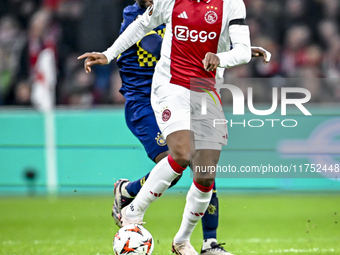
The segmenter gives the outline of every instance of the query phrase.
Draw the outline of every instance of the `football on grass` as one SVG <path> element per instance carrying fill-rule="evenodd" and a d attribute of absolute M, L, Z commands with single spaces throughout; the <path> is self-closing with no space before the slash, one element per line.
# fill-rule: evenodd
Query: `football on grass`
<path fill-rule="evenodd" d="M 117 232 L 114 238 L 113 243 L 113 249 L 116 255 L 125 254 L 130 254 L 147 255 L 151 255 L 154 247 L 154 243 L 152 235 L 143 226 L 135 224 L 131 224 L 123 227 Z"/>

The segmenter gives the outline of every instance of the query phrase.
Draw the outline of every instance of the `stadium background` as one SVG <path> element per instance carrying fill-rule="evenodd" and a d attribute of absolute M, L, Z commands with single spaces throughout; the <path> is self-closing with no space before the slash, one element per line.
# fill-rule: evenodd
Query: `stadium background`
<path fill-rule="evenodd" d="M 281 178 L 280 173 L 268 174 L 256 174 L 246 173 L 235 175 L 226 172 L 219 174 L 218 187 L 234 191 L 249 191 L 258 190 L 267 191 L 290 190 L 300 190 L 319 191 L 326 190 L 340 191 L 340 184 L 337 178 L 340 172 L 320 170 L 320 173 L 312 173 L 310 168 L 306 173 L 306 164 L 320 164 L 335 167 L 339 162 L 339 143 L 337 139 L 339 135 L 340 119 L 338 109 L 333 107 L 308 108 L 314 116 L 304 116 L 293 111 L 284 118 L 278 113 L 271 115 L 271 119 L 295 119 L 299 124 L 294 128 L 284 128 L 277 121 L 273 129 L 269 121 L 262 128 L 250 127 L 247 123 L 248 119 L 262 119 L 265 123 L 268 116 L 252 117 L 251 112 L 232 121 L 241 123 L 246 119 L 246 127 L 242 123 L 228 128 L 230 137 L 228 146 L 223 149 L 219 166 L 236 166 L 238 170 L 242 166 L 285 166 L 296 165 L 297 173 L 286 176 L 291 178 Z M 153 163 L 148 158 L 143 148 L 136 139 L 125 126 L 123 109 L 119 108 L 112 109 L 68 110 L 58 110 L 55 116 L 56 134 L 56 145 L 57 191 L 63 194 L 69 194 L 75 190 L 79 192 L 94 193 L 102 192 L 107 193 L 112 192 L 113 183 L 120 178 L 137 179 L 153 167 Z M 2 130 L 0 140 L 0 190 L 1 194 L 18 193 L 24 193 L 33 188 L 37 192 L 44 194 L 47 190 L 46 141 L 44 119 L 44 114 L 30 110 L 6 110 L 0 113 L 0 125 Z M 191 179 L 188 171 L 178 184 L 178 188 L 189 187 Z M 29 171 L 36 174 L 34 179 L 27 178 Z M 324 137 L 323 143 L 319 141 L 318 137 Z M 300 175 L 299 165 L 304 165 Z M 261 125 L 257 121 L 249 125 Z M 297 145 L 303 148 L 296 151 Z"/>
<path fill-rule="evenodd" d="M 116 64 L 95 68 L 92 74 L 85 74 L 82 61 L 77 61 L 76 57 L 86 51 L 102 51 L 111 45 L 118 34 L 123 9 L 126 5 L 133 4 L 133 0 L 2 0 L 0 6 L 0 188 L 1 217 L 0 254 L 110 254 L 110 241 L 102 242 L 101 236 L 110 239 L 116 230 L 107 213 L 112 198 L 104 195 L 111 194 L 114 181 L 120 178 L 136 179 L 154 166 L 146 155 L 142 147 L 125 125 L 123 108 L 124 99 L 118 92 L 121 84 Z M 229 128 L 230 136 L 228 145 L 222 152 L 220 165 L 295 165 L 319 163 L 330 165 L 340 164 L 340 81 L 340 2 L 336 0 L 245 0 L 253 45 L 261 46 L 272 52 L 272 61 L 264 66 L 261 59 L 253 59 L 250 64 L 230 69 L 226 74 L 226 81 L 241 81 L 238 85 L 245 93 L 249 84 L 254 85 L 254 102 L 267 110 L 271 104 L 271 87 L 287 87 L 291 80 L 298 79 L 298 86 L 308 89 L 312 96 L 306 107 L 314 116 L 305 116 L 295 107 L 290 108 L 286 117 L 282 118 L 279 109 L 269 118 L 278 119 L 296 119 L 300 124 L 294 128 L 271 128 L 268 124 L 261 128 L 239 127 Z M 234 240 L 232 248 L 241 253 L 269 254 L 273 253 L 339 254 L 339 226 L 333 223 L 337 216 L 340 185 L 336 172 L 329 176 L 323 172 L 309 174 L 300 178 L 257 178 L 249 178 L 246 174 L 234 179 L 224 174 L 217 181 L 222 203 L 231 203 L 236 211 L 221 221 L 234 232 L 223 234 L 226 239 Z M 57 81 L 55 99 L 56 105 L 52 114 L 55 126 L 56 190 L 48 186 L 47 175 L 45 113 L 37 110 L 31 100 L 31 90 L 35 81 L 31 71 L 39 52 L 46 47 L 53 48 L 56 58 Z M 174 190 L 158 205 L 165 210 L 173 210 L 173 203 L 180 204 L 176 220 L 180 220 L 183 197 L 191 182 L 189 170 Z M 146 225 L 151 232 L 170 243 L 173 234 L 166 236 L 154 226 Z M 235 121 L 267 118 L 253 115 L 248 110 L 243 117 L 233 117 Z M 227 93 L 224 97 L 227 111 L 231 111 L 231 96 Z M 44 197 L 49 192 L 59 194 L 58 202 Z M 83 226 L 91 222 L 95 217 L 97 224 L 86 231 Z M 71 227 L 85 232 L 77 234 L 81 240 L 73 240 L 75 232 Z M 58 239 L 59 245 L 52 245 L 43 238 Z M 239 229 L 235 224 L 241 220 L 249 229 Z M 267 221 L 276 225 L 276 230 L 266 229 Z M 58 224 L 64 226 L 65 230 L 51 232 L 47 229 L 57 229 Z M 69 216 L 82 218 L 76 226 Z M 260 78 L 265 78 L 265 84 L 251 84 Z M 55 226 L 48 225 L 50 215 L 55 218 Z M 310 218 L 318 222 L 318 228 L 310 222 Z M 298 234 L 293 227 L 299 227 L 302 232 Z M 302 233 L 310 233 L 310 238 L 303 237 Z M 32 232 L 43 221 L 45 225 Z M 199 248 L 200 241 L 195 240 L 195 247 Z M 164 254 L 156 247 L 156 254 Z M 98 221 L 98 215 L 106 219 Z M 26 208 L 23 216 L 21 208 Z M 195 232 L 194 238 L 201 236 Z M 257 244 L 265 242 L 263 247 Z"/>
<path fill-rule="evenodd" d="M 111 186 L 114 180 L 125 176 L 134 180 L 152 166 L 138 141 L 131 135 L 124 122 L 123 115 L 124 98 L 118 92 L 121 84 L 116 65 L 96 67 L 92 74 L 84 74 L 82 61 L 75 59 L 79 54 L 88 51 L 102 51 L 109 47 L 117 36 L 122 18 L 122 9 L 133 1 L 102 0 L 94 1 L 66 0 L 24 1 L 2 1 L 0 9 L 0 84 L 0 129 L 1 133 L 0 142 L 0 186 L 2 191 L 18 191 L 27 186 L 27 180 L 23 177 L 25 172 L 36 172 L 35 184 L 42 189 L 46 186 L 45 137 L 44 115 L 33 106 L 30 94 L 35 80 L 32 69 L 40 51 L 47 47 L 55 50 L 57 75 L 56 92 L 55 131 L 57 178 L 58 186 L 65 187 L 79 186 L 102 190 Z M 261 128 L 244 128 L 240 125 L 229 129 L 230 135 L 229 145 L 222 154 L 222 164 L 227 164 L 230 158 L 232 165 L 253 165 L 258 162 L 277 165 L 315 163 L 311 158 L 320 156 L 316 154 L 305 155 L 305 151 L 300 151 L 300 157 L 288 158 L 280 152 L 280 142 L 291 139 L 308 139 L 317 128 L 334 122 L 339 123 L 340 69 L 339 1 L 334 0 L 315 1 L 292 0 L 282 1 L 248 0 L 246 6 L 253 45 L 262 46 L 272 52 L 272 61 L 264 66 L 261 59 L 253 60 L 249 63 L 226 71 L 226 82 L 237 84 L 246 95 L 246 87 L 254 87 L 254 102 L 266 108 L 272 104 L 271 87 L 291 86 L 288 81 L 297 79 L 298 86 L 308 89 L 312 96 L 308 106 L 313 115 L 309 118 L 300 116 L 299 125 L 293 129 L 276 127 L 271 129 L 268 124 Z M 339 182 L 319 178 L 303 180 L 268 180 L 258 181 L 220 180 L 222 187 L 242 188 L 315 189 L 320 190 L 339 189 Z M 327 143 L 335 146 L 324 155 L 325 163 L 339 163 L 339 152 L 336 148 L 339 134 L 325 134 L 328 138 Z M 231 94 L 225 93 L 225 106 L 231 106 Z M 281 119 L 279 109 L 270 117 Z M 244 119 L 259 119 L 248 112 Z M 182 186 L 189 186 L 190 180 L 183 181 Z M 290 118 L 297 114 L 293 109 Z"/>

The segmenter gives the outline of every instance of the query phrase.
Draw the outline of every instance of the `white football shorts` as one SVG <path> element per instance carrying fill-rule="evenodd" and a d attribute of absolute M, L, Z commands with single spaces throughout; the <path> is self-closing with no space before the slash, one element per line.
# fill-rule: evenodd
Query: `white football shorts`
<path fill-rule="evenodd" d="M 228 132 L 225 118 L 219 97 L 214 93 L 200 92 L 192 91 L 184 87 L 177 85 L 168 83 L 168 84 L 153 86 L 151 98 L 151 102 L 158 125 L 165 139 L 171 133 L 182 130 L 190 130 L 194 132 L 195 140 L 195 146 L 196 150 L 203 149 L 221 150 L 223 146 L 227 144 Z"/>

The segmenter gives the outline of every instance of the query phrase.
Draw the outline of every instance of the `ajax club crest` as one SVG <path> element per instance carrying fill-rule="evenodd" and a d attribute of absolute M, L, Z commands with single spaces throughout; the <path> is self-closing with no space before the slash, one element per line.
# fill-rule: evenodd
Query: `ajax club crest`
<path fill-rule="evenodd" d="M 205 21 L 210 24 L 212 24 L 216 22 L 218 18 L 218 16 L 216 12 L 213 10 L 217 10 L 219 8 L 212 6 L 208 6 L 207 8 L 208 10 L 205 15 Z"/>
<path fill-rule="evenodd" d="M 166 108 L 162 110 L 162 120 L 165 122 L 169 120 L 171 116 L 171 112 L 168 108 L 167 106 Z"/>

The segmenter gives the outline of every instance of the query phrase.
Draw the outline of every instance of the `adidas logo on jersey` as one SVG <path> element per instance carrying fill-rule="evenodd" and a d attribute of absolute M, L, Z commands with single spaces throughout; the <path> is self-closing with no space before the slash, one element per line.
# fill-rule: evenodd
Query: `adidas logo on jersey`
<path fill-rule="evenodd" d="M 184 11 L 179 15 L 177 16 L 180 18 L 188 19 L 188 15 L 187 17 L 186 11 Z"/>

